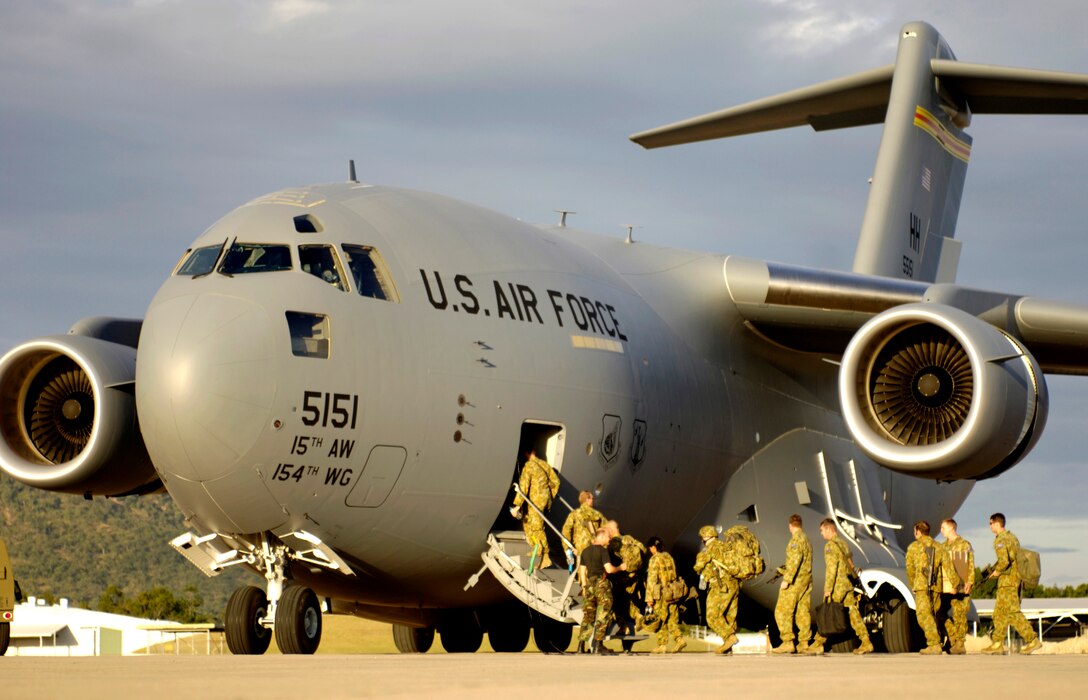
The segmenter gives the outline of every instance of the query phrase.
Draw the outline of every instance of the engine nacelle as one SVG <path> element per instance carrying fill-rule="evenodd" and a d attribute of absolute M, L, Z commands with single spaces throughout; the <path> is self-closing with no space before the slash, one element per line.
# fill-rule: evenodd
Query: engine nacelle
<path fill-rule="evenodd" d="M 1048 412 L 1048 393 L 1040 366 L 1019 342 L 1003 332 L 959 309 L 931 303 L 901 305 L 877 315 L 859 330 L 844 352 L 839 379 L 840 401 L 847 427 L 858 445 L 872 460 L 901 473 L 940 480 L 981 479 L 998 475 L 1020 461 L 1040 438 Z"/>
<path fill-rule="evenodd" d="M 91 336 L 48 336 L 22 344 L 0 358 L 0 468 L 16 480 L 41 489 L 73 493 L 112 496 L 151 491 L 161 486 L 145 447 L 138 424 L 134 390 L 136 348 Z"/>

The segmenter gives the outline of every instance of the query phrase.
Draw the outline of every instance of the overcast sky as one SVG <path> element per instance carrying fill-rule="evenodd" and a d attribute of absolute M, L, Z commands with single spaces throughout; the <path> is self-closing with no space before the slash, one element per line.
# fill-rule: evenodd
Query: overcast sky
<path fill-rule="evenodd" d="M 1088 6 L 1081 0 L 1031 3 L 829 0 L 644 1 L 326 0 L 0 0 L 0 352 L 34 336 L 64 332 L 76 319 L 92 315 L 139 316 L 188 243 L 220 216 L 260 194 L 290 186 L 343 180 L 352 157 L 362 181 L 444 193 L 533 222 L 554 222 L 553 208 L 576 210 L 573 226 L 622 236 L 622 224 L 637 224 L 636 238 L 661 244 L 849 270 L 880 133 L 878 127 L 820 133 L 798 129 L 647 152 L 626 140 L 633 132 L 893 62 L 899 27 L 916 19 L 934 24 L 964 61 L 1088 73 Z M 981 116 L 971 126 L 974 145 L 957 234 L 964 245 L 960 283 L 1086 303 L 1088 117 Z M 1085 514 L 1088 380 L 1050 377 L 1051 411 L 1046 433 L 1030 457 L 1004 477 L 978 486 L 959 516 L 983 563 L 993 559 L 986 517 L 1000 509 L 1025 544 L 1043 550 L 1044 582 L 1088 581 L 1088 518 Z"/>

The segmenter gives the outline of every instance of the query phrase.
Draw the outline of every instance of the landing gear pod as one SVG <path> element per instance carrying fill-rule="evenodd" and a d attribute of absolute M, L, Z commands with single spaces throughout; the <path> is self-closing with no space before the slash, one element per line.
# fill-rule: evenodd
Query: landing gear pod
<path fill-rule="evenodd" d="M 844 353 L 839 378 L 840 401 L 847 426 L 856 443 L 873 460 L 893 470 L 914 476 L 947 480 L 990 478 L 1004 472 L 1027 454 L 1041 435 L 1047 417 L 1048 397 L 1043 374 L 1034 358 L 1012 337 L 973 316 L 955 308 L 933 304 L 919 303 L 899 306 L 875 316 L 857 332 Z"/>

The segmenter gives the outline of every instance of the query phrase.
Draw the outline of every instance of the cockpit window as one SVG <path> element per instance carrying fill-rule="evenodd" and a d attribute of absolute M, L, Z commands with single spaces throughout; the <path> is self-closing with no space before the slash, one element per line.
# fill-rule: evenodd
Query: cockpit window
<path fill-rule="evenodd" d="M 205 275 L 211 273 L 224 244 L 217 244 L 210 246 L 202 247 L 191 250 L 178 269 L 176 274 L 180 276 L 190 276 Z"/>
<path fill-rule="evenodd" d="M 348 259 L 348 265 L 351 271 L 355 286 L 360 295 L 377 299 L 399 302 L 399 296 L 378 250 L 370 246 L 365 246 L 344 244 L 342 247 Z"/>
<path fill-rule="evenodd" d="M 283 245 L 244 243 L 235 243 L 227 252 L 219 268 L 219 272 L 230 275 L 250 273 L 292 270 L 292 265 L 289 246 Z"/>
<path fill-rule="evenodd" d="M 318 278 L 343 291 L 347 291 L 347 285 L 334 248 L 328 245 L 300 245 L 299 250 L 299 258 L 301 267 L 303 271 Z"/>

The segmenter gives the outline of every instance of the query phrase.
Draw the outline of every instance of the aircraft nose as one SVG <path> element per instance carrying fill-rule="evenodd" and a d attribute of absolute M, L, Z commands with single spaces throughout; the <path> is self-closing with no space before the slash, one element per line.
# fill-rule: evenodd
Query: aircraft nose
<path fill-rule="evenodd" d="M 204 294 L 171 298 L 151 306 L 143 326 L 138 354 L 136 384 L 138 413 L 145 442 L 159 472 L 194 481 L 210 481 L 231 472 L 268 427 L 276 388 L 273 354 L 273 323 L 268 311 L 254 301 L 220 294 Z"/>

